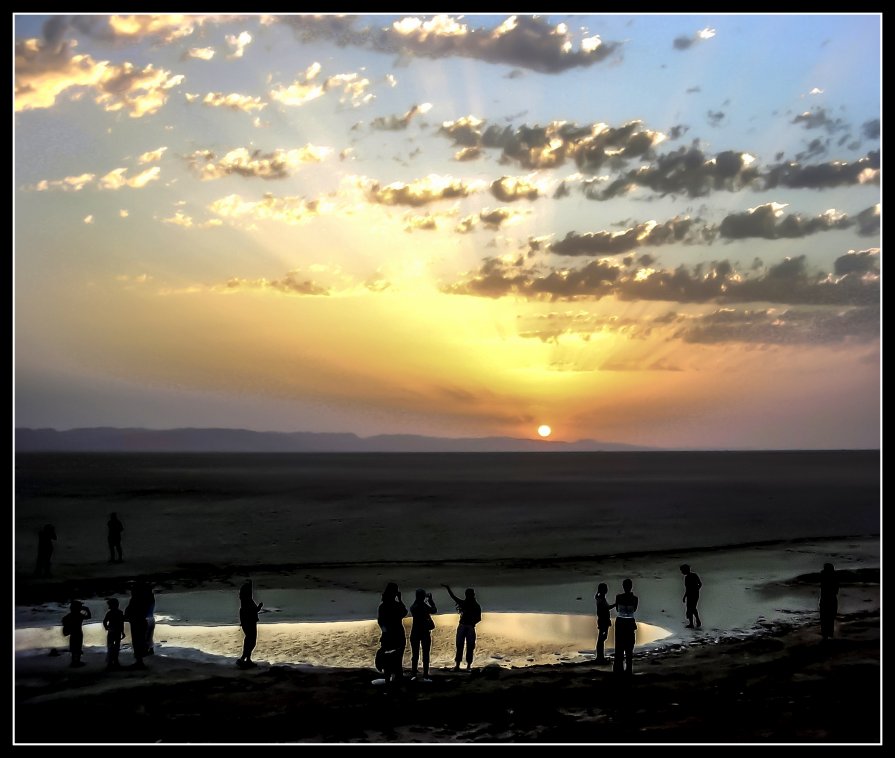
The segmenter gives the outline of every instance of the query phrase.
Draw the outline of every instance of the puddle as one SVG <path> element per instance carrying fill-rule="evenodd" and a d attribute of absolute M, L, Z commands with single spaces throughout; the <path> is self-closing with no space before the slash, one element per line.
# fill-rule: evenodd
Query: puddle
<path fill-rule="evenodd" d="M 515 667 L 588 660 L 592 657 L 597 633 L 593 615 L 536 613 L 485 613 L 478 627 L 474 666 L 496 665 Z M 374 620 L 259 623 L 258 643 L 252 658 L 260 662 L 337 667 L 371 667 L 379 644 L 379 629 Z M 240 656 L 243 634 L 237 625 L 209 625 L 170 624 L 157 621 L 155 635 L 157 655 L 231 662 Z M 55 647 L 63 653 L 67 648 L 67 640 L 57 627 L 21 627 L 15 631 L 16 654 L 38 654 Z M 431 669 L 453 666 L 457 613 L 435 615 L 436 628 L 432 634 Z M 642 647 L 669 637 L 670 631 L 638 620 L 636 646 Z M 85 652 L 105 650 L 105 634 L 100 623 L 88 623 L 83 625 Z M 410 618 L 404 620 L 408 639 L 404 663 L 409 669 L 411 652 L 409 640 Z M 131 656 L 128 636 L 122 646 L 122 662 L 127 662 Z M 615 644 L 611 628 L 606 644 L 607 653 L 612 653 Z"/>

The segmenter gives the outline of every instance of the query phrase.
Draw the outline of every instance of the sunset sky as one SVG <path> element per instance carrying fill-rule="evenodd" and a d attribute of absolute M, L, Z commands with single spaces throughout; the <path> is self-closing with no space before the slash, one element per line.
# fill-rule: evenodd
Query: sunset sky
<path fill-rule="evenodd" d="M 15 426 L 239 427 L 258 430 L 530 437 L 548 423 L 554 440 L 592 439 L 673 448 L 877 448 L 880 438 L 880 15 L 320 16 L 15 16 L 14 212 Z"/>

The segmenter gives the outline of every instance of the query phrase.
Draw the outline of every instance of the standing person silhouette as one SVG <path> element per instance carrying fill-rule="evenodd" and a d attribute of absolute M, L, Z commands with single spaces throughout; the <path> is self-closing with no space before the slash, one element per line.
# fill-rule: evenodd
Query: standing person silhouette
<path fill-rule="evenodd" d="M 377 622 L 381 631 L 379 655 L 376 660 L 381 660 L 386 686 L 400 683 L 402 679 L 403 657 L 406 646 L 406 638 L 402 619 L 409 613 L 402 600 L 398 585 L 394 582 L 388 582 L 381 596 L 381 601 L 377 610 Z"/>
<path fill-rule="evenodd" d="M 154 650 L 155 612 L 155 596 L 153 586 L 150 580 L 144 584 L 144 606 L 146 614 L 145 641 L 144 647 L 145 655 L 149 656 L 154 655 Z"/>
<path fill-rule="evenodd" d="M 144 660 L 145 652 L 146 630 L 146 592 L 144 583 L 142 579 L 136 579 L 132 586 L 130 599 L 124 613 L 124 617 L 130 626 L 133 653 L 136 660 L 132 667 L 138 669 L 145 668 Z"/>
<path fill-rule="evenodd" d="M 253 587 L 251 579 L 246 581 L 239 590 L 240 607 L 239 612 L 240 625 L 244 634 L 244 641 L 242 654 L 236 664 L 241 668 L 249 668 L 256 667 L 256 663 L 250 659 L 257 642 L 258 615 L 263 605 L 262 601 L 256 604 L 253 597 Z"/>
<path fill-rule="evenodd" d="M 692 572 L 688 564 L 681 564 L 680 570 L 684 577 L 685 592 L 681 602 L 686 603 L 686 617 L 688 621 L 686 628 L 694 628 L 694 619 L 696 628 L 701 627 L 701 621 L 697 610 L 697 606 L 699 598 L 699 593 L 702 583 L 698 575 L 694 572 Z"/>
<path fill-rule="evenodd" d="M 595 660 L 596 664 L 605 664 L 609 662 L 605 655 L 604 647 L 611 624 L 610 610 L 616 607 L 615 604 L 610 605 L 605 597 L 608 592 L 608 586 L 604 583 L 599 583 L 595 596 L 598 634 L 596 643 Z"/>
<path fill-rule="evenodd" d="M 116 562 L 116 553 L 117 555 L 117 562 L 123 562 L 121 539 L 124 528 L 122 522 L 118 519 L 117 513 L 112 512 L 107 523 L 107 540 L 109 551 L 109 563 Z"/>
<path fill-rule="evenodd" d="M 105 615 L 102 624 L 107 633 L 107 649 L 106 666 L 107 670 L 120 668 L 119 656 L 121 640 L 125 637 L 124 625 L 125 623 L 124 614 L 119 607 L 119 601 L 115 598 L 108 598 L 107 603 L 109 609 Z"/>
<path fill-rule="evenodd" d="M 51 559 L 54 549 L 53 543 L 57 538 L 54 526 L 51 524 L 46 524 L 38 531 L 38 546 L 35 576 L 51 577 Z"/>
<path fill-rule="evenodd" d="M 461 599 L 456 596 L 448 585 L 442 584 L 456 604 L 457 609 L 460 614 L 456 635 L 456 650 L 454 671 L 458 671 L 463 658 L 464 644 L 466 648 L 466 670 L 471 669 L 476 643 L 476 625 L 481 621 L 482 615 L 481 607 L 476 599 L 475 591 L 472 587 L 465 590 L 465 599 Z"/>
<path fill-rule="evenodd" d="M 639 602 L 637 596 L 632 593 L 633 584 L 631 579 L 625 578 L 622 584 L 624 592 L 616 596 L 615 653 L 613 665 L 613 672 L 633 675 L 632 666 L 633 650 L 635 645 L 636 627 L 635 615 Z"/>
<path fill-rule="evenodd" d="M 437 608 L 431 594 L 422 589 L 417 589 L 415 600 L 409 610 L 412 617 L 412 624 L 410 638 L 412 654 L 411 663 L 414 679 L 418 674 L 418 666 L 420 650 L 422 648 L 422 658 L 423 672 L 421 681 L 430 683 L 429 672 L 431 641 L 431 631 L 436 627 L 431 615 L 437 613 Z"/>
<path fill-rule="evenodd" d="M 62 618 L 62 630 L 64 635 L 69 636 L 69 647 L 71 655 L 70 667 L 80 667 L 86 665 L 81 661 L 83 642 L 83 636 L 82 621 L 92 618 L 89 609 L 77 600 L 73 600 L 70 605 L 70 612 Z"/>
<path fill-rule="evenodd" d="M 834 623 L 838 608 L 838 591 L 839 587 L 834 568 L 833 563 L 825 563 L 820 576 L 820 597 L 819 604 L 821 631 L 823 640 L 831 639 L 834 635 Z"/>

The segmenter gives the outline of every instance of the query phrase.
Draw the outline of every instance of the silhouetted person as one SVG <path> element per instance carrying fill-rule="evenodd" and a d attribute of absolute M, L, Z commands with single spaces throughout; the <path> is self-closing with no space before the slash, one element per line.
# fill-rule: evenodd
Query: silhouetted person
<path fill-rule="evenodd" d="M 259 618 L 259 612 L 263 606 L 262 601 L 256 604 L 253 597 L 253 586 L 251 580 L 247 580 L 241 587 L 239 591 L 240 608 L 239 613 L 240 625 L 244 634 L 244 639 L 242 655 L 237 662 L 238 667 L 247 668 L 254 667 L 258 664 L 250 659 L 257 642 L 257 630 Z"/>
<path fill-rule="evenodd" d="M 382 661 L 382 670 L 385 677 L 386 685 L 400 682 L 402 678 L 403 656 L 406 646 L 406 638 L 403 623 L 403 619 L 409 611 L 402 601 L 400 592 L 396 583 L 390 581 L 386 586 L 381 596 L 381 601 L 377 610 L 377 622 L 381 630 L 380 645 L 380 655 L 376 659 Z"/>
<path fill-rule="evenodd" d="M 102 624 L 107 633 L 107 646 L 106 669 L 113 669 L 120 668 L 119 656 L 121 640 L 125 637 L 124 625 L 125 623 L 124 614 L 119 607 L 119 601 L 115 598 L 108 598 L 107 603 L 109 609 L 104 618 Z"/>
<path fill-rule="evenodd" d="M 121 537 L 124 530 L 123 523 L 117 518 L 117 513 L 112 512 L 107 523 L 107 539 L 109 551 L 109 562 L 115 562 L 117 557 L 117 562 L 122 562 L 123 558 L 122 554 Z"/>
<path fill-rule="evenodd" d="M 82 621 L 92 618 L 89 609 L 77 600 L 73 600 L 70 605 L 70 612 L 62 618 L 62 628 L 63 634 L 69 637 L 69 647 L 71 655 L 70 667 L 80 667 L 85 665 L 81 660 L 83 644 L 83 636 Z"/>
<path fill-rule="evenodd" d="M 448 585 L 442 584 L 456 604 L 457 609 L 460 614 L 456 635 L 456 650 L 454 671 L 458 671 L 463 658 L 464 644 L 466 648 L 466 666 L 467 670 L 471 669 L 476 643 L 476 625 L 481 621 L 482 615 L 481 608 L 476 599 L 474 588 L 465 589 L 465 598 L 461 599 L 456 596 Z"/>
<path fill-rule="evenodd" d="M 410 638 L 412 654 L 411 663 L 413 676 L 418 676 L 418 665 L 421 649 L 423 670 L 422 681 L 428 682 L 431 644 L 431 631 L 436 627 L 431 615 L 437 613 L 437 609 L 431 594 L 422 589 L 417 589 L 415 600 L 409 610 L 412 617 L 412 624 Z"/>
<path fill-rule="evenodd" d="M 615 653 L 613 668 L 614 672 L 619 673 L 633 674 L 632 668 L 636 629 L 635 615 L 638 605 L 638 597 L 632 593 L 633 582 L 627 577 L 622 584 L 624 592 L 616 596 Z"/>
<path fill-rule="evenodd" d="M 598 664 L 609 663 L 605 656 L 604 646 L 611 623 L 610 610 L 616 607 L 615 604 L 610 605 L 606 598 L 608 587 L 605 583 L 599 583 L 595 596 L 598 636 L 597 634 L 595 661 Z"/>
<path fill-rule="evenodd" d="M 38 531 L 38 545 L 37 558 L 35 572 L 35 576 L 51 576 L 51 559 L 54 549 L 53 544 L 57 537 L 53 524 L 46 524 Z"/>
<path fill-rule="evenodd" d="M 692 572 L 688 564 L 681 564 L 680 570 L 684 577 L 685 592 L 681 602 L 686 603 L 686 617 L 688 621 L 686 628 L 694 628 L 694 619 L 696 627 L 701 627 L 701 621 L 697 610 L 697 606 L 699 598 L 699 592 L 702 585 L 701 580 L 695 572 Z"/>
<path fill-rule="evenodd" d="M 834 623 L 838 608 L 838 582 L 832 563 L 825 563 L 820 576 L 820 596 L 819 607 L 822 638 L 825 640 L 830 639 L 834 636 Z"/>
<path fill-rule="evenodd" d="M 130 599 L 124 613 L 125 620 L 129 623 L 130 627 L 133 652 L 135 659 L 134 668 L 146 668 L 143 660 L 145 656 L 146 624 L 146 589 L 143 580 L 137 579 L 132 586 Z"/>
<path fill-rule="evenodd" d="M 147 582 L 143 585 L 144 595 L 143 602 L 146 614 L 144 653 L 148 656 L 154 655 L 155 607 L 156 600 L 152 584 Z"/>

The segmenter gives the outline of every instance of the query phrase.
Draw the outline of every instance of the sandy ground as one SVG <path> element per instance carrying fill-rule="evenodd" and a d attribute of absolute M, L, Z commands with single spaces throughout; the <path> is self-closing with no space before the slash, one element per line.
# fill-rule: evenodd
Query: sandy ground
<path fill-rule="evenodd" d="M 458 457 L 432 464 L 360 457 L 348 468 L 330 458 L 255 459 L 239 466 L 172 458 L 58 459 L 17 461 L 15 566 L 14 743 L 442 743 L 880 743 L 881 737 L 879 466 L 873 455 L 688 457 L 660 456 L 645 468 L 643 456 L 540 459 Z M 149 576 L 156 586 L 159 649 L 146 670 L 103 671 L 104 650 L 89 628 L 84 668 L 70 669 L 58 623 L 72 597 L 86 601 L 98 620 L 108 595 L 125 599 L 134 576 Z M 612 596 L 630 576 L 640 600 L 639 620 L 669 632 L 653 643 L 638 645 L 634 677 L 623 679 L 578 653 L 592 644 L 586 633 L 562 644 L 548 634 L 533 635 L 533 616 L 519 618 L 525 634 L 488 624 L 488 615 L 539 614 L 585 618 L 592 613 L 595 583 L 606 580 Z M 435 590 L 440 612 L 431 684 L 410 682 L 390 692 L 372 684 L 377 631 L 371 621 L 384 582 L 398 581 L 409 603 L 417 586 Z M 454 611 L 439 585 L 444 581 L 457 591 L 475 585 L 486 614 L 473 671 L 450 672 Z M 236 589 L 248 575 L 269 612 L 261 615 L 255 670 L 241 671 L 232 664 L 242 641 L 236 623 Z M 817 618 L 817 573 L 826 560 L 835 564 L 842 580 L 836 640 L 821 642 Z M 697 632 L 683 630 L 682 579 L 677 566 L 689 561 L 705 583 L 700 603 L 705 626 Z M 32 577 L 35 526 L 53 522 L 60 536 L 50 579 Z M 125 523 L 125 563 L 106 564 L 103 524 L 113 509 Z"/>

